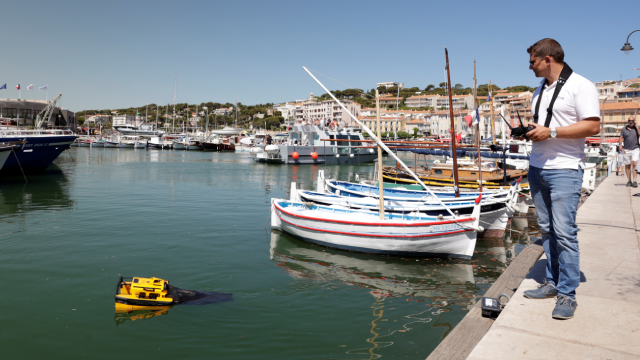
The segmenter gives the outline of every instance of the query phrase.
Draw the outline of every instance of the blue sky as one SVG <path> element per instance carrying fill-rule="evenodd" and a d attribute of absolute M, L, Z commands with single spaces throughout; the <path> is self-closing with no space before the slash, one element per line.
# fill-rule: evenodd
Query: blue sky
<path fill-rule="evenodd" d="M 121 108 L 153 103 L 165 104 L 173 101 L 174 74 L 178 76 L 178 102 L 233 102 L 236 96 L 244 104 L 290 101 L 325 92 L 301 69 L 303 65 L 353 87 L 368 89 L 383 81 L 396 81 L 421 88 L 444 81 L 444 46 L 449 48 L 453 84 L 472 85 L 473 60 L 477 60 L 478 84 L 492 82 L 500 86 L 524 85 L 535 86 L 539 82 L 528 68 L 526 48 L 541 38 L 553 37 L 563 45 L 566 60 L 576 72 L 593 81 L 638 77 L 640 65 L 640 32 L 633 34 L 629 41 L 636 49 L 626 56 L 620 50 L 630 32 L 640 27 L 637 18 L 640 8 L 640 1 L 617 1 L 613 3 L 586 1 L 536 2 L 499 1 L 485 2 L 439 1 L 256 1 L 38 1 L 4 1 L 2 7 L 3 19 L 0 85 L 6 83 L 8 90 L 0 90 L 0 98 L 15 98 L 19 95 L 14 85 L 49 85 L 49 99 L 62 92 L 61 106 L 72 110 Z M 345 89 L 344 85 L 319 77 L 329 89 Z M 32 98 L 34 93 L 22 90 L 22 98 Z M 37 91 L 36 98 L 43 99 L 43 91 Z"/>

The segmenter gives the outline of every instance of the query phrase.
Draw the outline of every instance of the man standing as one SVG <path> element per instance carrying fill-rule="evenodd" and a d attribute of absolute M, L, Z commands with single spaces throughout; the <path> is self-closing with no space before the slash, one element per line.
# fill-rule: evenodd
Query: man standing
<path fill-rule="evenodd" d="M 575 296 L 580 279 L 579 250 L 577 235 L 576 214 L 580 197 L 584 165 L 584 138 L 599 133 L 599 101 L 597 89 L 593 83 L 572 71 L 564 61 L 564 51 L 557 41 L 547 38 L 539 41 L 526 50 L 530 55 L 529 65 L 536 77 L 542 77 L 541 85 L 534 94 L 532 101 L 534 123 L 528 124 L 535 128 L 526 134 L 533 142 L 528 178 L 540 228 L 545 252 L 547 258 L 545 283 L 534 290 L 525 291 L 526 298 L 539 299 L 557 296 L 556 304 L 551 317 L 558 319 L 569 319 L 573 317 L 577 304 Z"/>
<path fill-rule="evenodd" d="M 638 187 L 637 181 L 637 175 L 636 168 L 637 162 L 640 156 L 640 150 L 638 142 L 639 134 L 639 129 L 635 122 L 635 117 L 631 115 L 628 119 L 628 125 L 622 128 L 619 140 L 619 150 L 624 151 L 623 160 L 628 179 L 627 187 L 631 186 L 635 188 Z M 632 172 L 633 174 L 633 183 L 632 180 Z"/>

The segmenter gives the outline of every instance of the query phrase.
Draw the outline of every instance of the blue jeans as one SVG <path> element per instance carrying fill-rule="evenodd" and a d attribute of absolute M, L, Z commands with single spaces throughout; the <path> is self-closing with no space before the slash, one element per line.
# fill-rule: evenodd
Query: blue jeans
<path fill-rule="evenodd" d="M 583 169 L 542 169 L 530 166 L 528 176 L 532 198 L 537 212 L 538 223 L 541 229 L 544 250 L 547 257 L 546 274 L 546 281 L 557 288 L 559 294 L 570 298 L 575 299 L 575 291 L 580 282 L 579 249 L 577 235 L 576 215 L 582 187 Z"/>

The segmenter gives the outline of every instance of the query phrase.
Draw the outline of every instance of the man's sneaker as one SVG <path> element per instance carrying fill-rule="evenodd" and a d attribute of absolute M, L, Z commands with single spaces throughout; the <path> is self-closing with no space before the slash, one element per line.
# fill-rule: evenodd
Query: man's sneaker
<path fill-rule="evenodd" d="M 552 313 L 552 317 L 555 319 L 569 319 L 573 318 L 576 309 L 578 304 L 577 304 L 576 300 L 560 295 L 559 295 L 557 299 L 556 305 Z"/>
<path fill-rule="evenodd" d="M 626 185 L 628 187 L 630 187 L 632 184 L 631 180 L 630 182 L 629 180 Z"/>
<path fill-rule="evenodd" d="M 635 180 L 632 185 L 632 187 L 637 188 L 638 186 L 637 182 Z"/>
<path fill-rule="evenodd" d="M 539 285 L 537 289 L 524 291 L 524 296 L 531 299 L 542 299 L 557 296 L 557 291 L 556 287 L 548 283 L 544 283 L 546 284 Z"/>

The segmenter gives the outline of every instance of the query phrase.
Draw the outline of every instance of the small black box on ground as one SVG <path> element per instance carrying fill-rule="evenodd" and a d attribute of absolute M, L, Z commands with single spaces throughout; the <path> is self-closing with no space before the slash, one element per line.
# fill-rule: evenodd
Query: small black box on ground
<path fill-rule="evenodd" d="M 481 304 L 482 316 L 487 318 L 496 319 L 502 310 L 502 307 L 498 299 L 486 297 L 482 297 Z"/>

